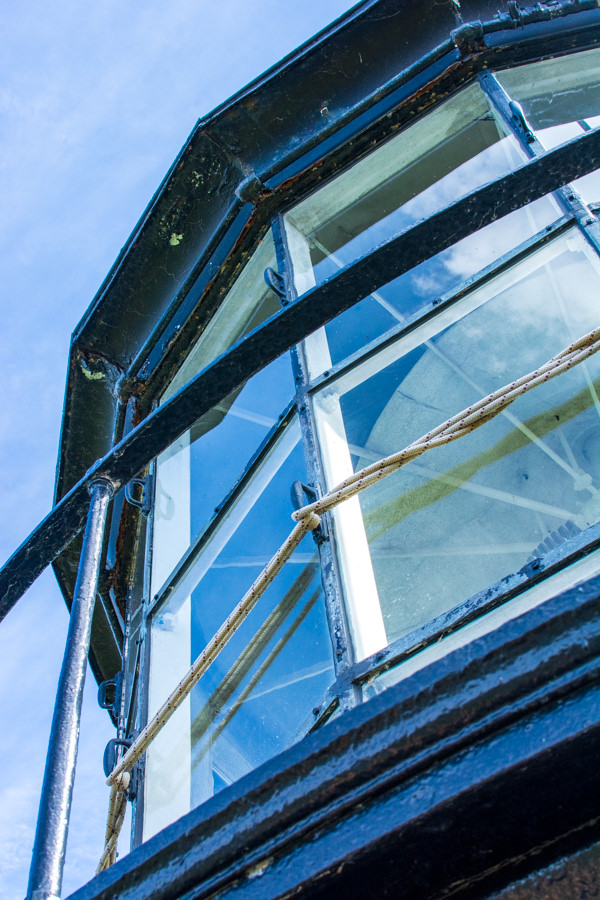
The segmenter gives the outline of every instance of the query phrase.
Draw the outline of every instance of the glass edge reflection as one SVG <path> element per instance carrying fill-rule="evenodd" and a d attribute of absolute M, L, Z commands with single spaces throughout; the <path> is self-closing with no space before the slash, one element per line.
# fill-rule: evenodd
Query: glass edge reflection
<path fill-rule="evenodd" d="M 326 372 L 316 377 L 308 386 L 308 393 L 312 394 L 350 371 L 358 363 L 375 355 L 381 350 L 391 345 L 398 339 L 467 295 L 483 286 L 487 281 L 500 274 L 575 225 L 575 218 L 571 215 L 563 215 L 550 225 L 546 226 L 534 235 L 484 268 L 460 283 L 456 289 L 423 307 L 414 317 L 393 327 L 338 363 L 334 365 Z"/>
<path fill-rule="evenodd" d="M 252 456 L 244 470 L 218 506 L 213 516 L 194 540 L 153 598 L 149 600 L 146 615 L 150 615 L 178 589 L 180 583 L 186 576 L 205 546 L 219 527 L 222 521 L 232 508 L 257 470 L 264 464 L 285 432 L 292 424 L 296 418 L 296 401 L 292 399 L 262 443 Z"/>
<path fill-rule="evenodd" d="M 466 626 L 484 618 L 488 614 L 508 604 L 531 589 L 548 581 L 555 575 L 565 571 L 573 564 L 579 562 L 600 548 L 600 523 L 590 527 L 558 548 L 548 552 L 545 558 L 537 558 L 529 562 L 518 571 L 507 576 L 495 584 L 481 591 L 422 626 L 395 640 L 386 648 L 361 661 L 347 673 L 352 683 L 364 687 L 384 673 L 391 670 L 413 658 L 425 650 L 456 633 Z M 550 591 L 547 600 L 554 595 Z"/>

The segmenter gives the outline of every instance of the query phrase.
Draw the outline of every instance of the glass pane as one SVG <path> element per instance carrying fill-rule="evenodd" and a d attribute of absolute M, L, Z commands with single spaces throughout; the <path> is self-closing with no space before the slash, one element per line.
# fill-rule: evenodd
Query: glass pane
<path fill-rule="evenodd" d="M 152 594 L 156 594 L 183 554 L 210 519 L 218 505 L 243 472 L 252 456 L 268 435 L 293 395 L 294 389 L 289 354 L 285 354 L 258 373 L 244 385 L 242 389 L 197 421 L 194 426 L 157 458 L 154 514 L 152 572 Z"/>
<path fill-rule="evenodd" d="M 153 535 L 152 594 L 157 592 L 191 543 L 211 518 L 215 509 L 242 473 L 252 456 L 274 426 L 293 395 L 294 389 L 289 354 L 285 354 L 264 369 L 201 419 L 157 459 Z M 161 399 L 165 401 L 230 346 L 280 308 L 279 300 L 266 286 L 263 274 L 266 267 L 275 265 L 274 244 L 269 232 L 204 330 Z"/>
<path fill-rule="evenodd" d="M 146 837 L 290 745 L 300 734 L 301 728 L 334 679 L 331 651 L 315 543 L 309 534 L 287 564 L 148 752 L 144 833 Z M 290 487 L 295 480 L 306 480 L 297 422 L 293 422 L 261 465 L 221 525 L 199 553 L 190 572 L 179 585 L 176 592 L 152 619 L 149 703 L 151 712 L 157 708 L 249 588 L 292 529 Z"/>
<path fill-rule="evenodd" d="M 438 210 L 477 187 L 511 170 L 524 158 L 514 139 L 506 136 L 478 85 L 472 85 L 438 107 L 301 203 L 286 216 L 286 228 L 293 259 L 296 288 L 302 293 L 315 283 L 334 273 L 338 268 L 366 254 L 385 239 Z"/>
<path fill-rule="evenodd" d="M 506 70 L 496 73 L 497 78 L 509 95 L 520 103 L 529 123 L 546 149 L 550 149 L 600 124 L 600 50 L 595 49 L 568 56 Z M 594 172 L 575 182 L 576 188 L 588 203 L 600 200 L 600 172 Z"/>
<path fill-rule="evenodd" d="M 418 316 L 430 303 L 455 289 L 467 279 L 544 228 L 559 217 L 560 211 L 552 197 L 545 197 L 501 219 L 478 231 L 384 286 L 333 320 L 325 326 L 326 345 L 320 332 L 306 340 L 306 353 L 311 376 L 315 377 L 397 326 Z"/>
<path fill-rule="evenodd" d="M 360 569 L 365 572 L 364 541 L 368 543 L 374 586 L 354 602 L 355 636 L 364 630 L 357 617 L 370 624 L 379 605 L 387 642 L 400 637 L 497 581 L 600 518 L 599 469 L 600 453 L 599 404 L 600 360 L 595 357 L 529 393 L 485 426 L 445 447 L 434 450 L 360 494 L 361 528 L 356 521 L 356 511 L 344 504 L 334 514 L 346 569 L 361 552 Z M 329 486 L 369 463 L 398 450 L 485 395 L 539 366 L 573 339 L 597 326 L 600 262 L 577 232 L 567 233 L 346 374 L 315 396 L 315 408 Z M 381 632 L 369 646 L 382 642 Z"/>
<path fill-rule="evenodd" d="M 495 76 L 510 96 L 519 102 L 530 125 L 536 130 L 585 119 L 600 114 L 600 50 L 595 49 L 496 72 Z"/>
<path fill-rule="evenodd" d="M 600 572 L 600 551 L 596 551 L 551 575 L 543 581 L 525 590 L 511 601 L 444 637 L 395 666 L 368 680 L 362 687 L 363 700 L 370 699 L 389 687 L 408 677 L 458 648 L 494 630 L 506 622 L 519 616 L 578 583 L 597 576 Z"/>
<path fill-rule="evenodd" d="M 237 341 L 281 308 L 278 298 L 267 286 L 264 279 L 264 272 L 267 267 L 276 267 L 275 248 L 270 230 L 263 239 L 231 289 L 210 320 L 161 398 L 161 403 L 166 400 Z"/>

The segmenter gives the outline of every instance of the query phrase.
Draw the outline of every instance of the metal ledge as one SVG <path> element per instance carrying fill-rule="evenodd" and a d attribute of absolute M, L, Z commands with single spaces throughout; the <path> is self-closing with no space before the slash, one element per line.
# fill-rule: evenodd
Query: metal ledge
<path fill-rule="evenodd" d="M 73 900 L 199 900 L 222 897 L 261 900 L 293 896 L 328 897 L 402 896 L 406 900 L 443 897 L 480 898 L 598 839 L 600 828 L 596 798 L 600 784 L 597 756 L 600 748 L 600 633 L 598 628 L 600 577 L 564 593 L 451 654 L 324 727 L 173 824 L 71 896 Z"/>

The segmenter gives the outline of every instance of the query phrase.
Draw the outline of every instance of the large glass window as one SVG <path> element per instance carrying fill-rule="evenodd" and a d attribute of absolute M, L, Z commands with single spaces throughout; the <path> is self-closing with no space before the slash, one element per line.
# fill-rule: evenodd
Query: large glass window
<path fill-rule="evenodd" d="M 304 541 L 147 752 L 143 833 L 147 837 L 305 735 L 324 699 L 324 719 L 346 693 L 345 705 L 367 696 L 403 676 L 397 670 L 384 676 L 370 656 L 397 641 L 385 656 L 411 671 L 491 627 L 600 566 L 594 555 L 566 567 L 574 548 L 588 547 L 600 521 L 600 354 L 528 393 L 472 434 L 432 451 L 333 510 L 330 527 Z M 565 197 L 544 197 L 490 224 L 381 287 L 302 342 L 295 371 L 290 353 L 277 359 L 201 419 L 156 460 L 149 616 L 148 715 L 152 715 L 228 616 L 291 530 L 290 487 L 299 480 L 307 497 L 324 492 L 367 465 L 397 451 L 464 408 L 535 368 L 599 323 L 600 258 L 579 230 Z M 284 214 L 284 232 L 296 295 L 304 293 L 391 237 L 524 163 L 528 157 L 476 82 L 438 105 Z M 519 102 L 545 148 L 597 125 L 600 50 L 499 73 L 499 82 Z M 278 268 L 270 232 L 256 249 L 160 400 L 164 401 L 281 305 L 263 281 L 266 267 Z M 521 596 L 503 608 L 502 582 L 548 554 L 559 561 L 543 586 L 520 579 Z M 453 626 L 423 651 L 422 635 L 443 619 Z M 493 589 L 499 608 L 483 615 L 477 596 Z M 587 197 L 596 197 L 594 175 L 577 183 Z M 328 617 L 321 577 L 326 570 Z"/>
<path fill-rule="evenodd" d="M 510 409 L 475 432 L 426 455 L 337 508 L 334 514 L 340 553 L 358 653 L 363 657 L 439 615 L 600 519 L 598 465 L 600 450 L 600 363 L 594 358 L 519 399 Z M 399 450 L 462 409 L 546 361 L 571 340 L 598 326 L 600 263 L 580 234 L 571 231 L 453 304 L 317 392 L 314 403 L 322 456 L 329 488 L 365 465 Z"/>
<path fill-rule="evenodd" d="M 277 422 L 280 414 L 291 399 L 294 389 L 289 356 L 286 354 L 261 371 L 241 388 L 196 422 L 193 427 L 158 457 L 156 467 L 152 572 L 152 595 L 156 593 L 194 538 L 214 515 L 216 508 L 247 466 L 249 461 Z M 265 267 L 275 265 L 273 241 L 269 232 L 203 332 L 161 399 L 165 401 L 230 346 L 280 308 L 279 300 L 266 286 L 263 275 Z"/>
<path fill-rule="evenodd" d="M 473 84 L 445 102 L 294 208 L 286 217 L 286 227 L 292 251 L 298 289 L 302 291 L 337 271 L 340 262 L 345 264 L 363 255 L 385 239 L 417 221 L 426 217 L 474 188 L 510 171 L 522 157 L 517 144 L 499 121 L 478 85 Z"/>
<path fill-rule="evenodd" d="M 290 211 L 284 219 L 291 252 L 296 290 L 301 293 L 373 249 L 376 245 L 436 212 L 480 186 L 506 174 L 526 160 L 515 138 L 508 134 L 477 83 L 472 85 L 443 103 Z M 326 370 L 365 343 L 365 334 L 372 340 L 419 310 L 426 302 L 450 289 L 460 279 L 465 263 L 471 273 L 547 225 L 559 212 L 552 200 L 545 199 L 494 224 L 371 295 L 315 335 L 307 347 L 310 372 L 314 376 Z"/>
<path fill-rule="evenodd" d="M 552 197 L 545 197 L 540 200 L 499 219 L 417 266 L 377 290 L 327 324 L 325 328 L 305 341 L 305 349 L 310 376 L 315 377 L 363 349 L 370 343 L 382 338 L 402 324 L 406 324 L 422 315 L 429 306 L 457 288 L 462 283 L 552 223 L 559 215 L 559 209 Z"/>

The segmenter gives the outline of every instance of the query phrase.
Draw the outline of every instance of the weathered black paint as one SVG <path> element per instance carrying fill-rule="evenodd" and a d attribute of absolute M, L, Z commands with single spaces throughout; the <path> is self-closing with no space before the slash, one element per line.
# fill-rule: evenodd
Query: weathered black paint
<path fill-rule="evenodd" d="M 156 394 L 161 392 L 244 264 L 273 215 L 351 163 L 488 68 L 535 60 L 545 56 L 597 45 L 600 39 L 600 14 L 593 0 L 557 3 L 497 12 L 494 4 L 477 0 L 462 3 L 460 14 L 451 0 L 434 5 L 421 23 L 410 4 L 371 0 L 356 8 L 199 123 L 161 185 L 74 336 L 68 374 L 55 500 L 61 499 L 122 435 L 124 410 L 134 402 L 136 422 L 148 414 Z M 125 567 L 118 565 L 101 578 L 102 604 L 98 604 L 93 630 L 91 664 L 98 679 L 112 676 L 119 663 L 124 607 L 130 581 Z M 71 601 L 80 545 L 76 539 L 54 560 L 54 570 L 68 605 Z M 134 517 L 122 515 L 118 533 L 122 552 L 138 540 L 140 530 Z M 326 116 L 320 89 L 324 71 L 334 104 L 328 101 Z M 348 66 L 335 64 L 337 59 L 355 64 L 359 60 L 358 78 L 348 78 Z M 585 224 L 586 234 L 599 242 L 598 224 Z M 255 149 L 258 124 L 278 122 L 278 128 L 262 129 Z M 306 137 L 305 143 L 288 140 L 291 129 Z M 202 177 L 198 164 L 210 163 L 210 178 Z M 236 129 L 238 143 L 228 144 L 227 130 Z M 414 48 L 431 47 L 415 59 Z M 443 31 L 452 19 L 458 27 Z M 401 25 L 398 35 L 389 24 Z M 103 588 L 110 581 L 111 597 Z M 165 280 L 165 263 L 171 276 Z"/>
<path fill-rule="evenodd" d="M 496 0 L 415 3 L 410 0 L 367 0 L 197 125 L 75 333 L 72 348 L 55 508 L 0 572 L 0 618 L 47 563 L 80 532 L 87 512 L 87 484 L 102 474 L 119 489 L 200 416 L 274 358 L 376 288 L 495 219 L 600 166 L 600 134 L 583 135 L 419 224 L 292 303 L 229 351 L 110 450 L 115 438 L 144 414 L 248 258 L 274 216 L 470 80 L 491 68 L 598 45 L 600 16 L 595 0 L 542 3 L 523 11 L 515 2 L 496 15 Z M 429 666 L 361 707 L 350 709 L 360 685 L 440 638 L 566 563 L 557 553 L 530 572 L 523 570 L 425 627 L 421 633 L 353 666 L 342 611 L 334 596 L 329 603 L 330 624 L 340 631 L 338 677 L 307 730 L 341 706 L 345 713 L 162 832 L 77 893 L 78 900 L 228 897 L 327 897 L 482 898 L 564 855 L 581 851 L 600 836 L 597 753 L 600 740 L 599 579 L 573 589 Z M 126 608 L 105 598 L 128 578 L 117 571 L 121 553 L 134 556 L 139 526 L 117 514 L 109 543 L 110 570 L 102 574 L 94 627 L 94 672 L 112 675 L 120 663 L 119 631 Z M 598 247 L 598 221 L 564 192 L 565 217 L 548 235 L 575 219 Z M 69 598 L 78 547 L 77 539 L 56 568 L 64 594 Z M 588 533 L 568 548 L 571 562 L 597 546 L 597 537 Z M 135 689 L 129 671 L 120 724 Z M 496 264 L 505 266 L 523 247 Z"/>

